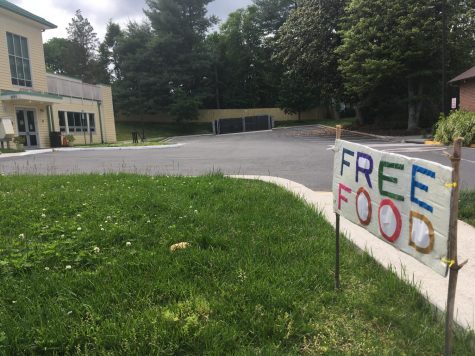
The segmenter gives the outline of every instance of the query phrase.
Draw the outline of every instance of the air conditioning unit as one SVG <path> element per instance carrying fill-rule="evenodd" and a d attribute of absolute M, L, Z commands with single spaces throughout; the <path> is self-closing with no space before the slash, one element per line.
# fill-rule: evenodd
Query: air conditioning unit
<path fill-rule="evenodd" d="M 0 118 L 0 140 L 6 140 L 13 139 L 15 135 L 14 129 L 13 127 L 13 123 L 12 119 L 7 117 L 8 118 Z"/>

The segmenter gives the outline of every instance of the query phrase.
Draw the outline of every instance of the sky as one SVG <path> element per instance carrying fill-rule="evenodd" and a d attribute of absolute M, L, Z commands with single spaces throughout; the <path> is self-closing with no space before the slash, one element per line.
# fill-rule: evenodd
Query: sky
<path fill-rule="evenodd" d="M 49 39 L 55 37 L 67 37 L 66 28 L 77 9 L 81 9 L 84 16 L 88 18 L 95 30 L 101 40 L 104 36 L 108 20 L 111 19 L 115 22 L 124 25 L 131 21 L 143 19 L 144 15 L 142 10 L 145 6 L 145 0 L 37 0 L 8 0 L 11 2 L 38 16 L 42 17 L 58 26 L 58 29 L 52 30 L 48 30 L 42 35 L 45 42 Z M 229 13 L 235 10 L 251 4 L 253 0 L 214 0 L 208 7 L 208 13 L 217 16 L 222 20 L 226 19 Z"/>

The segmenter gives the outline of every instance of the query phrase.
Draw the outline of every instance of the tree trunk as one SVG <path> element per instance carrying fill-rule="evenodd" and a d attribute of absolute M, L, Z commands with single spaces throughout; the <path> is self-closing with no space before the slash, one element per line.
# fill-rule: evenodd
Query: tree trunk
<path fill-rule="evenodd" d="M 421 81 L 418 85 L 418 96 L 417 100 L 418 100 L 416 107 L 416 121 L 418 126 L 420 126 L 420 120 L 423 104 L 423 98 L 422 100 L 423 93 L 423 84 Z"/>
<path fill-rule="evenodd" d="M 357 103 L 355 106 L 355 111 L 357 120 L 360 125 L 364 125 L 364 119 L 361 112 L 360 103 Z"/>
<path fill-rule="evenodd" d="M 215 83 L 216 89 L 215 87 L 216 105 L 216 109 L 220 109 L 221 107 L 220 102 L 220 98 L 219 81 L 218 68 L 216 64 L 215 67 Z"/>
<path fill-rule="evenodd" d="M 418 124 L 416 114 L 416 103 L 414 86 L 414 82 L 412 78 L 411 78 L 409 79 L 408 80 L 408 130 L 413 130 L 418 128 Z"/>
<path fill-rule="evenodd" d="M 333 119 L 336 120 L 340 120 L 340 114 L 339 109 L 338 111 L 334 100 L 332 100 L 331 108 L 332 112 Z"/>

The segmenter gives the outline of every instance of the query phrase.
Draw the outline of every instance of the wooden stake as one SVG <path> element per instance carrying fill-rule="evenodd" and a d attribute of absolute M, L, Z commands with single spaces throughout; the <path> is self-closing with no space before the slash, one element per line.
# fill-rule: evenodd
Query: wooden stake
<path fill-rule="evenodd" d="M 335 287 L 338 291 L 340 288 L 340 214 L 336 213 L 336 241 L 335 239 L 336 244 L 335 248 L 336 252 L 335 261 Z M 337 125 L 336 128 L 336 138 L 337 140 L 341 139 L 341 125 Z"/>
<path fill-rule="evenodd" d="M 448 356 L 452 355 L 453 348 L 454 328 L 454 324 L 453 320 L 456 289 L 458 276 L 458 272 L 462 266 L 458 264 L 457 257 L 457 232 L 458 210 L 460 190 L 459 183 L 459 173 L 461 157 L 462 138 L 457 138 L 454 142 L 454 149 L 453 154 L 450 158 L 453 167 L 452 182 L 454 185 L 452 196 L 450 209 L 451 213 L 449 229 L 448 256 L 451 265 L 450 270 L 448 293 L 446 311 L 445 346 L 445 355 Z"/>
<path fill-rule="evenodd" d="M 335 269 L 335 287 L 338 291 L 340 288 L 340 214 L 336 213 L 336 248 Z"/>
<path fill-rule="evenodd" d="M 340 125 L 336 125 L 336 138 L 337 140 L 341 139 L 341 132 L 342 126 Z"/>

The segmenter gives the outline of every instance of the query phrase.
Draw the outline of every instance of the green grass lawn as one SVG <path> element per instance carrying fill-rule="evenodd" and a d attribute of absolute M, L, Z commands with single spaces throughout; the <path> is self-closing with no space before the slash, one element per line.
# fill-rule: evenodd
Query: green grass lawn
<path fill-rule="evenodd" d="M 436 355 L 442 353 L 444 330 L 440 317 L 417 291 L 346 241 L 342 241 L 342 291 L 334 291 L 334 229 L 310 207 L 281 188 L 261 182 L 232 180 L 218 176 L 194 178 L 151 177 L 131 175 L 86 175 L 81 176 L 0 176 L 2 215 L 0 228 L 0 354 L 240 354 L 374 354 Z M 458 332 L 454 354 L 474 354 L 473 335 Z M 191 248 L 170 252 L 170 245 L 181 242 L 190 242 Z"/>
<path fill-rule="evenodd" d="M 460 197 L 459 214 L 459 218 L 462 220 L 475 227 L 475 190 L 466 190 L 461 192 Z"/>
<path fill-rule="evenodd" d="M 144 128 L 146 138 L 165 138 L 184 135 L 201 134 L 212 133 L 212 127 L 211 123 L 204 123 L 188 122 L 180 124 L 176 123 L 168 123 L 164 124 L 160 123 L 146 123 L 124 122 L 116 122 L 117 141 L 132 141 L 131 131 L 137 130 L 141 135 Z"/>
<path fill-rule="evenodd" d="M 24 152 L 24 150 L 11 149 L 5 148 L 4 149 L 0 148 L 0 153 L 17 153 Z"/>

